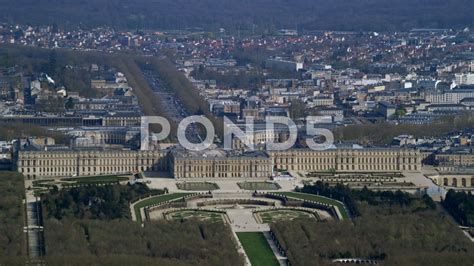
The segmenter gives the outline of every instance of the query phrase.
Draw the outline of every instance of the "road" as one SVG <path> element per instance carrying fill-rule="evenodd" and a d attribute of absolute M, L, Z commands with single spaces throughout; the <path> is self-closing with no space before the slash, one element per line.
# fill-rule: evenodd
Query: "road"
<path fill-rule="evenodd" d="M 184 107 L 180 100 L 171 92 L 167 89 L 159 79 L 150 71 L 142 71 L 150 87 L 161 101 L 163 105 L 164 112 L 166 113 L 166 116 L 170 118 L 175 124 L 179 124 L 183 119 L 191 115 L 188 110 Z M 196 124 L 192 124 L 187 127 L 186 132 L 186 136 L 189 141 L 193 143 L 198 143 L 202 142 L 202 138 L 199 134 L 199 131 Z"/>
<path fill-rule="evenodd" d="M 27 191 L 26 196 L 26 207 L 27 225 L 25 229 L 28 239 L 28 253 L 30 258 L 37 258 L 44 255 L 44 240 L 43 227 L 41 221 L 40 203 L 34 195 L 32 191 Z"/>

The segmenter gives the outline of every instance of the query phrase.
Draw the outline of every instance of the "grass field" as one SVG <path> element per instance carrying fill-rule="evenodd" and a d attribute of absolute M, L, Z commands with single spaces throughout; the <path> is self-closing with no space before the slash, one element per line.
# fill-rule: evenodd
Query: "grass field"
<path fill-rule="evenodd" d="M 346 210 L 341 202 L 325 197 L 310 194 L 294 192 L 276 192 L 275 194 L 286 196 L 290 198 L 305 200 L 308 200 L 331 205 L 336 206 L 339 210 L 344 220 L 345 219 L 349 219 L 350 217 L 349 213 Z"/>
<path fill-rule="evenodd" d="M 172 220 L 192 219 L 194 218 L 202 221 L 221 222 L 223 221 L 223 213 L 211 212 L 207 211 L 195 210 L 182 210 L 184 211 L 179 211 L 168 214 L 167 217 Z"/>
<path fill-rule="evenodd" d="M 258 213 L 258 214 L 261 218 L 263 223 L 269 224 L 278 221 L 285 221 L 292 220 L 300 218 L 314 218 L 316 217 L 312 214 L 304 211 L 296 210 L 271 210 L 267 211 L 263 211 Z"/>
<path fill-rule="evenodd" d="M 280 188 L 278 184 L 269 182 L 240 182 L 242 183 L 238 183 L 238 185 L 241 189 L 248 190 L 277 190 Z"/>
<path fill-rule="evenodd" d="M 243 247 L 252 265 L 253 266 L 278 266 L 279 264 L 264 235 L 260 232 L 236 232 L 237 236 Z"/>
<path fill-rule="evenodd" d="M 197 191 L 206 191 L 215 190 L 219 188 L 217 184 L 216 183 L 204 182 L 182 182 L 176 184 L 178 188 L 182 190 Z"/>
<path fill-rule="evenodd" d="M 142 222 L 142 218 L 140 213 L 140 209 L 148 206 L 161 203 L 166 201 L 170 201 L 179 199 L 185 196 L 191 194 L 189 193 L 176 193 L 172 194 L 168 194 L 156 196 L 151 197 L 141 201 L 134 205 L 134 211 L 138 222 Z"/>

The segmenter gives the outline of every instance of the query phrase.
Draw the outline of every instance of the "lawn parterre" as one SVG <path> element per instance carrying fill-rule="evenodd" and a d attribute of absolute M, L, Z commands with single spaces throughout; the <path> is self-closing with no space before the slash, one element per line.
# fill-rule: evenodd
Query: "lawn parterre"
<path fill-rule="evenodd" d="M 321 196 L 303 193 L 295 192 L 277 192 L 274 194 L 282 195 L 287 197 L 296 199 L 312 201 L 330 205 L 332 205 L 338 208 L 341 214 L 343 219 L 349 219 L 350 215 L 349 214 L 344 206 L 344 204 L 340 202 L 333 199 Z"/>
<path fill-rule="evenodd" d="M 122 176 L 89 176 L 85 177 L 80 177 L 66 178 L 61 180 L 68 181 L 73 181 L 77 183 L 83 184 L 84 183 L 97 183 L 114 182 L 127 181 L 129 178 Z"/>
<path fill-rule="evenodd" d="M 178 188 L 182 190 L 195 191 L 209 191 L 219 189 L 219 187 L 216 183 L 206 182 L 181 182 L 176 184 Z"/>
<path fill-rule="evenodd" d="M 224 218 L 223 217 L 224 213 L 206 211 L 204 210 L 181 210 L 183 211 L 178 211 L 167 214 L 167 218 L 171 220 L 180 220 L 193 219 L 197 219 L 203 221 L 218 222 L 222 222 Z"/>
<path fill-rule="evenodd" d="M 314 214 L 307 212 L 299 210 L 269 210 L 267 211 L 263 211 L 258 213 L 258 214 L 262 220 L 263 223 L 269 224 L 278 221 L 284 221 L 297 219 L 302 218 L 315 218 Z"/>
<path fill-rule="evenodd" d="M 281 187 L 276 183 L 268 182 L 240 182 L 242 183 L 238 183 L 238 185 L 241 189 L 248 190 L 277 190 Z"/>
<path fill-rule="evenodd" d="M 157 204 L 168 201 L 172 201 L 177 200 L 184 197 L 188 195 L 190 195 L 190 193 L 175 193 L 173 194 L 168 194 L 156 196 L 151 197 L 140 201 L 134 205 L 134 211 L 138 222 L 142 222 L 142 218 L 141 216 L 140 209 L 149 206 Z"/>
<path fill-rule="evenodd" d="M 279 263 L 275 256 L 264 235 L 260 232 L 236 232 L 237 236 L 243 247 L 245 252 L 249 258 L 252 266 L 278 266 Z"/>

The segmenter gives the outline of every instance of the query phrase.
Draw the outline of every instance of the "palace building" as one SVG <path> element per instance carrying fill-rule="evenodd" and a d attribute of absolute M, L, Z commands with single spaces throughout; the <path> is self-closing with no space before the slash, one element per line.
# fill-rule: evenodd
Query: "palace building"
<path fill-rule="evenodd" d="M 167 151 L 143 151 L 121 150 L 54 150 L 52 151 L 20 151 L 17 160 L 16 165 L 18 172 L 22 173 L 26 178 L 31 179 L 50 177 L 92 176 L 97 175 L 123 174 L 147 171 L 166 171 L 168 168 L 168 162 Z"/>
<path fill-rule="evenodd" d="M 362 149 L 331 149 L 318 151 L 307 149 L 294 149 L 283 151 L 279 151 L 269 152 L 276 169 L 282 169 L 292 171 L 325 171 L 332 170 L 346 172 L 384 172 L 407 171 L 416 171 L 421 170 L 422 155 L 419 151 L 411 149 L 372 148 L 371 148 L 366 148 Z"/>
<path fill-rule="evenodd" d="M 273 168 L 272 161 L 266 153 L 262 152 L 252 152 L 235 155 L 226 153 L 222 150 L 215 149 L 202 152 L 195 152 L 179 150 L 172 151 L 170 154 L 171 158 L 171 172 L 175 178 L 267 178 L 271 176 Z"/>
<path fill-rule="evenodd" d="M 307 149 L 294 149 L 283 151 L 231 153 L 220 149 L 211 149 L 201 152 L 189 151 L 175 147 L 170 149 L 146 151 L 122 150 L 73 149 L 40 151 L 19 151 L 16 161 L 17 170 L 29 179 L 52 177 L 85 176 L 123 174 L 152 171 L 169 171 L 176 178 L 267 178 L 272 176 L 274 170 L 307 171 L 369 172 L 383 172 L 416 171 L 421 170 L 422 155 L 419 151 L 412 149 L 392 149 L 378 148 L 348 149 L 344 148 L 319 151 Z"/>

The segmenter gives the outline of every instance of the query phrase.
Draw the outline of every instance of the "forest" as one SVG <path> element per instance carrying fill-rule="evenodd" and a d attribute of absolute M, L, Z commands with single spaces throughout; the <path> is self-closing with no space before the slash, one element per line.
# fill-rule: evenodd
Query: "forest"
<path fill-rule="evenodd" d="M 242 265 L 243 261 L 237 251 L 230 229 L 222 223 L 202 223 L 194 220 L 179 222 L 150 222 L 141 227 L 139 223 L 134 223 L 128 220 L 112 220 L 108 221 L 67 219 L 62 220 L 48 219 L 45 223 L 45 237 L 46 255 L 45 260 L 47 265 L 159 265 Z"/>
<path fill-rule="evenodd" d="M 332 0 L 294 0 L 290 2 L 283 0 L 223 0 L 202 0 L 198 1 L 182 0 L 42 0 L 0 0 L 0 20 L 9 23 L 25 23 L 54 25 L 68 27 L 90 27 L 106 25 L 123 29 L 194 29 L 217 30 L 221 28 L 240 33 L 271 33 L 278 29 L 285 28 L 297 29 L 301 31 L 318 30 L 371 30 L 375 31 L 404 30 L 415 28 L 461 28 L 473 26 L 472 14 L 474 3 L 470 0 L 454 0 L 450 1 L 434 0 Z"/>
<path fill-rule="evenodd" d="M 384 265 L 471 265 L 474 258 L 474 245 L 463 234 L 449 215 L 439 208 L 433 208 L 423 199 L 413 198 L 409 204 L 399 205 L 400 204 L 381 203 L 373 205 L 363 201 L 357 201 L 357 205 L 361 215 L 350 220 L 319 223 L 307 220 L 287 221 L 278 222 L 272 225 L 272 230 L 285 251 L 292 265 L 332 265 L 331 259 L 340 258 L 366 258 L 382 260 Z"/>
<path fill-rule="evenodd" d="M 140 184 L 129 185 L 91 186 L 51 191 L 51 193 L 42 196 L 46 256 L 45 260 L 46 264 L 57 265 L 117 264 L 124 265 L 203 265 L 242 265 L 242 259 L 238 253 L 230 229 L 223 223 L 207 223 L 194 220 L 168 222 L 164 221 L 146 223 L 143 228 L 140 223 L 131 222 L 129 203 L 152 194 L 162 194 L 161 190 L 150 190 L 146 185 Z"/>
<path fill-rule="evenodd" d="M 116 219 L 130 219 L 130 210 L 129 203 L 151 195 L 157 195 L 165 193 L 160 190 L 151 190 L 145 185 L 139 183 L 132 185 L 112 185 L 100 186 L 80 187 L 60 190 L 54 189 L 42 196 L 42 205 L 47 218 L 52 218 L 60 220 L 65 218 L 109 220 Z"/>
<path fill-rule="evenodd" d="M 471 192 L 467 193 L 463 192 L 457 192 L 453 190 L 449 190 L 443 202 L 443 205 L 453 216 L 461 225 L 465 226 L 474 227 L 474 197 Z"/>
<path fill-rule="evenodd" d="M 24 216 L 23 213 L 23 205 L 22 201 L 24 197 L 24 190 L 23 177 L 21 174 L 14 172 L 0 172 L 0 244 L 0 265 L 12 265 L 22 263 L 22 261 L 26 256 L 26 250 L 24 250 L 23 223 Z"/>
<path fill-rule="evenodd" d="M 391 192 L 393 191 L 374 191 L 370 190 L 365 187 L 361 190 L 355 189 L 350 189 L 349 187 L 342 184 L 338 184 L 335 186 L 330 186 L 329 184 L 319 181 L 318 181 L 311 185 L 306 185 L 302 188 L 295 189 L 296 191 L 311 194 L 315 194 L 335 199 L 343 202 L 353 217 L 354 216 L 360 216 L 359 203 L 362 202 L 371 206 L 398 206 L 402 207 L 407 206 L 411 206 L 415 203 L 419 202 L 423 203 L 418 208 L 436 209 L 436 205 L 428 195 L 425 195 L 420 198 L 401 191 Z"/>

